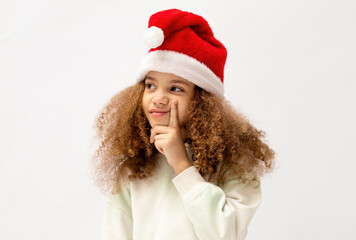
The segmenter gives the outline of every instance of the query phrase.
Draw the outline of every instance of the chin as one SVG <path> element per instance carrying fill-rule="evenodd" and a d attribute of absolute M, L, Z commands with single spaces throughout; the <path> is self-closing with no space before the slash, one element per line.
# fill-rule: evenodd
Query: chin
<path fill-rule="evenodd" d="M 159 125 L 162 126 L 168 126 L 169 121 L 165 120 L 151 120 L 153 121 L 149 121 L 152 128 L 155 126 Z"/>

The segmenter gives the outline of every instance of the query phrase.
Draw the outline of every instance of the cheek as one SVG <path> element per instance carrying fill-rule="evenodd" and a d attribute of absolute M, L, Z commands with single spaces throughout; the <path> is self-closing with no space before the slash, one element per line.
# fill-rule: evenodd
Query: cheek
<path fill-rule="evenodd" d="M 148 109 L 148 101 L 147 97 L 143 96 L 142 101 L 142 107 L 145 114 L 147 117 Z"/>
<path fill-rule="evenodd" d="M 181 104 L 181 106 L 178 110 L 178 114 L 179 124 L 181 127 L 185 125 L 188 117 L 188 115 L 186 111 L 187 111 L 187 106 L 185 105 L 182 106 Z"/>

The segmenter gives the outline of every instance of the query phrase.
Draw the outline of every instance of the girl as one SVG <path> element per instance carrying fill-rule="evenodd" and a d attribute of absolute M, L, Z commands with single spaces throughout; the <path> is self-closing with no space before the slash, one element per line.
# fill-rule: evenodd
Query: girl
<path fill-rule="evenodd" d="M 257 130 L 224 99 L 223 74 L 227 53 L 223 44 L 216 39 L 206 20 L 200 16 L 176 9 L 170 9 L 155 13 L 150 18 L 145 40 L 150 49 L 140 65 L 138 77 L 135 84 L 122 91 L 113 97 L 97 118 L 96 127 L 101 143 L 94 157 L 96 182 L 105 192 L 110 189 L 103 222 L 102 240 L 124 240 L 128 239 L 147 240 L 215 240 L 219 239 L 230 240 L 245 239 L 248 225 L 261 201 L 260 176 L 272 169 L 274 153 L 262 140 L 264 132 Z"/>

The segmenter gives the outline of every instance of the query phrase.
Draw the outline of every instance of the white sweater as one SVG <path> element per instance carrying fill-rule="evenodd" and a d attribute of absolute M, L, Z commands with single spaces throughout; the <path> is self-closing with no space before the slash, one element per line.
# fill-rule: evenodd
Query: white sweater
<path fill-rule="evenodd" d="M 173 169 L 168 163 L 164 155 L 159 153 L 158 173 L 147 180 L 132 181 L 118 194 L 108 196 L 104 215 L 101 240 L 199 240 L 245 240 L 248 225 L 261 201 L 261 188 L 242 184 L 237 180 L 232 180 L 228 182 L 221 188 L 205 180 L 193 165 L 176 176 Z M 190 159 L 191 161 L 191 153 L 188 143 L 185 144 Z"/>

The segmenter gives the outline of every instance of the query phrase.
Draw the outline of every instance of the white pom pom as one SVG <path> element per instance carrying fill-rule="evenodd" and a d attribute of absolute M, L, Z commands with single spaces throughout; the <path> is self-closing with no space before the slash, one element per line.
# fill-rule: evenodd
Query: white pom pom
<path fill-rule="evenodd" d="M 162 30 L 162 29 L 159 28 L 154 26 L 152 26 L 146 30 L 144 34 L 144 41 L 146 45 L 150 48 L 154 48 L 158 47 L 163 43 L 164 39 L 164 34 Z"/>

